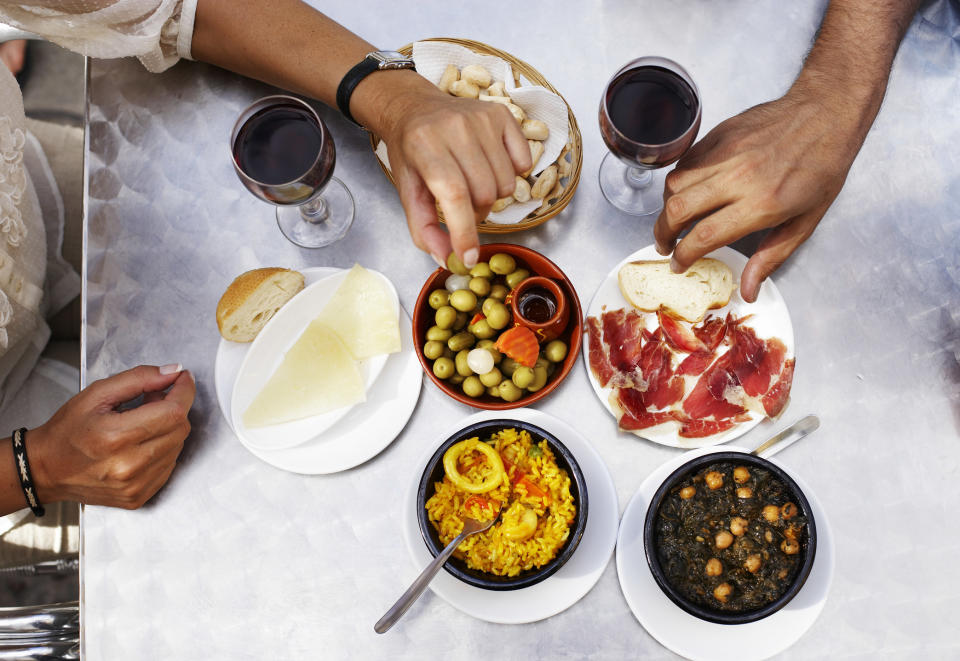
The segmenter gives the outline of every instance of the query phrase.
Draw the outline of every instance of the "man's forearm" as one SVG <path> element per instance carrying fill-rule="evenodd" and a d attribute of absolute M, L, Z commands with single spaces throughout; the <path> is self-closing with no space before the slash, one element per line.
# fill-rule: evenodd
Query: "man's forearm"
<path fill-rule="evenodd" d="M 899 45 L 921 0 L 832 0 L 825 13 L 818 36 L 794 85 L 790 92 L 810 93 L 836 101 L 835 106 L 847 108 L 858 125 L 861 141 L 869 128 L 878 111 L 884 95 L 891 66 Z"/>

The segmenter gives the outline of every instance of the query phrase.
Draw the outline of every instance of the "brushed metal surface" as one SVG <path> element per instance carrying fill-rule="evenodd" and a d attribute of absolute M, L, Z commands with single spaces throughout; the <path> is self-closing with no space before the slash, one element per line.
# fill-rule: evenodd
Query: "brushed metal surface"
<path fill-rule="evenodd" d="M 87 659 L 390 658 L 674 658 L 636 622 L 621 595 L 613 563 L 584 600 L 558 616 L 533 625 L 506 627 L 475 621 L 432 595 L 424 597 L 388 636 L 376 636 L 371 626 L 418 572 L 400 542 L 399 509 L 417 459 L 451 422 L 470 413 L 425 381 L 420 402 L 405 432 L 377 458 L 334 476 L 304 477 L 275 470 L 244 451 L 217 409 L 212 380 L 217 334 L 213 310 L 223 289 L 240 271 L 261 266 L 374 266 L 392 279 L 408 312 L 433 262 L 411 245 L 397 195 L 381 174 L 363 133 L 329 109 L 321 110 L 338 144 L 337 174 L 357 196 L 357 219 L 346 240 L 317 252 L 296 248 L 280 236 L 271 208 L 246 192 L 232 170 L 227 142 L 233 120 L 246 104 L 273 89 L 213 68 L 185 61 L 163 75 L 149 75 L 134 61 L 95 62 L 90 67 L 85 351 L 86 383 L 136 364 L 182 362 L 198 377 L 192 434 L 169 485 L 140 512 L 87 507 L 83 514 L 83 617 Z M 946 658 L 960 655 L 960 639 L 941 617 L 960 608 L 956 568 L 960 534 L 952 523 L 960 493 L 960 105 L 960 13 L 956 2 L 936 0 L 914 21 L 895 63 L 886 100 L 840 195 L 812 238 L 775 276 L 795 323 L 798 358 L 792 401 L 781 424 L 811 411 L 824 423 L 816 435 L 781 456 L 816 489 L 837 534 L 837 577 L 823 615 L 785 658 Z M 620 64 L 641 54 L 664 54 L 688 67 L 703 94 L 703 134 L 726 117 L 782 93 L 796 74 L 818 25 L 824 2 L 584 2 L 545 7 L 540 3 L 485 2 L 481 20 L 459 3 L 423 2 L 412 12 L 403 4 L 379 1 L 326 6 L 328 13 L 384 48 L 431 36 L 471 37 L 504 49 L 536 66 L 569 100 L 584 132 L 584 174 L 573 202 L 558 218 L 510 239 L 549 255 L 571 278 L 586 303 L 613 263 L 652 241 L 651 223 L 618 213 L 602 199 L 595 176 L 605 150 L 595 120 L 603 83 Z M 618 433 L 579 369 L 540 407 L 588 433 L 613 474 L 622 508 L 650 470 L 678 452 Z M 754 446 L 780 427 L 767 421 L 742 440 Z M 750 253 L 755 239 L 734 246 Z"/>

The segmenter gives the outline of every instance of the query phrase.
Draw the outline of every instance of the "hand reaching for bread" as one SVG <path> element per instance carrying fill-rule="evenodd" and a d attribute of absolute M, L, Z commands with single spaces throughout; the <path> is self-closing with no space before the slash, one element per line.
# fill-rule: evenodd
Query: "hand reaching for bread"
<path fill-rule="evenodd" d="M 176 365 L 161 367 L 143 365 L 91 384 L 61 407 L 47 423 L 27 433 L 27 446 L 38 496 L 42 503 L 66 500 L 131 509 L 138 508 L 157 492 L 171 475 L 190 429 L 187 415 L 195 397 L 195 385 L 191 374 Z M 123 410 L 117 408 L 141 396 L 144 400 L 140 406 Z"/>

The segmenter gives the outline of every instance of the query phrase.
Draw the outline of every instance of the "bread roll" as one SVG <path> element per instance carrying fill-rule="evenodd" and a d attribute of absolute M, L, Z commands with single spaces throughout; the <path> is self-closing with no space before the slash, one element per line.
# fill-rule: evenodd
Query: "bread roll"
<path fill-rule="evenodd" d="M 219 332 L 226 340 L 238 342 L 251 342 L 265 325 L 281 307 L 304 287 L 304 276 L 299 272 L 282 268 L 260 268 L 243 273 L 234 280 L 223 294 L 217 306 L 216 315 Z"/>
<path fill-rule="evenodd" d="M 653 261 L 640 261 L 627 264 L 620 269 L 618 276 L 620 290 L 630 304 L 644 311 L 655 312 L 662 306 L 675 315 L 689 322 L 701 321 L 708 310 L 725 306 L 736 288 L 734 277 L 729 267 L 721 261 L 710 258 L 700 258 L 683 274 L 675 274 L 670 270 L 669 260 Z"/>

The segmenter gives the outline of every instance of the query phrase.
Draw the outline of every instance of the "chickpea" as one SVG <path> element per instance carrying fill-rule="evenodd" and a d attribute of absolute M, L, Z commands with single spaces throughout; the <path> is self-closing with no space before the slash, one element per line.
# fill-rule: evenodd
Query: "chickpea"
<path fill-rule="evenodd" d="M 750 479 L 750 473 L 747 467 L 739 466 L 734 469 L 733 473 L 734 481 L 739 484 L 742 484 L 746 482 Z"/>
<path fill-rule="evenodd" d="M 445 290 L 439 289 L 431 292 L 428 299 L 428 303 L 430 307 L 436 310 L 444 306 L 448 305 L 449 293 Z"/>
<path fill-rule="evenodd" d="M 718 549 L 725 549 L 729 547 L 733 542 L 734 537 L 728 530 L 723 530 L 716 534 L 715 539 L 715 544 Z"/>
<path fill-rule="evenodd" d="M 785 568 L 779 571 L 777 575 L 779 579 L 783 580 L 782 579 L 786 578 L 788 574 L 788 570 Z"/>
<path fill-rule="evenodd" d="M 768 530 L 766 530 L 764 535 L 764 539 L 765 539 L 767 543 L 772 543 L 773 539 L 772 531 Z"/>
<path fill-rule="evenodd" d="M 786 528 L 784 535 L 787 539 L 797 541 L 800 530 L 798 526 L 791 525 Z"/>
<path fill-rule="evenodd" d="M 762 510 L 762 515 L 765 520 L 772 523 L 778 521 L 779 517 L 779 509 L 774 505 L 766 505 Z"/>
<path fill-rule="evenodd" d="M 755 573 L 761 568 L 762 564 L 762 558 L 760 554 L 750 554 L 746 559 L 744 563 L 744 567 L 747 571 L 751 573 Z"/>
<path fill-rule="evenodd" d="M 739 537 L 745 534 L 748 529 L 748 520 L 742 517 L 732 517 L 730 524 L 730 530 L 732 534 Z"/>
<path fill-rule="evenodd" d="M 681 499 L 687 500 L 692 498 L 695 495 L 696 491 L 695 487 L 691 486 L 686 486 L 680 490 L 679 494 Z"/>
<path fill-rule="evenodd" d="M 705 481 L 709 489 L 714 490 L 721 488 L 723 484 L 723 474 L 716 471 L 708 471 L 705 476 Z"/>
<path fill-rule="evenodd" d="M 707 561 L 705 568 L 705 574 L 708 576 L 717 576 L 721 575 L 723 571 L 723 567 L 721 561 L 716 558 L 712 558 Z"/>
<path fill-rule="evenodd" d="M 783 552 L 788 555 L 793 555 L 798 553 L 800 549 L 800 544 L 796 540 L 790 539 L 784 539 L 781 543 L 780 547 Z"/>
<path fill-rule="evenodd" d="M 786 502 L 780 509 L 780 514 L 783 519 L 786 520 L 793 518 L 797 514 L 798 510 L 797 506 L 791 502 Z"/>
<path fill-rule="evenodd" d="M 748 487 L 739 487 L 736 491 L 737 497 L 741 499 L 751 499 L 753 496 L 752 488 Z"/>
<path fill-rule="evenodd" d="M 714 589 L 713 594 L 716 599 L 722 603 L 726 603 L 727 599 L 732 593 L 732 587 L 728 583 L 724 582 L 719 585 Z"/>

